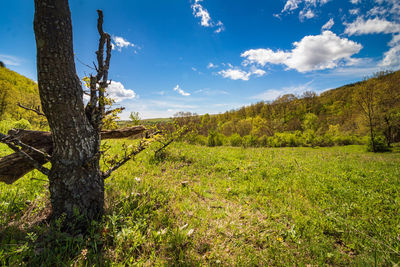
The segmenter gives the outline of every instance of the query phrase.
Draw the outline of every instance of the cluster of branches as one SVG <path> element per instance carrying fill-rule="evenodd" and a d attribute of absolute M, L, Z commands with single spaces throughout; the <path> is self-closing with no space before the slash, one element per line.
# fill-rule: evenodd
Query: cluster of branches
<path fill-rule="evenodd" d="M 108 77 L 111 55 L 112 46 L 111 42 L 111 38 L 109 34 L 103 31 L 103 14 L 101 10 L 98 10 L 98 20 L 97 27 L 100 37 L 98 49 L 96 53 L 97 57 L 97 66 L 94 64 L 97 74 L 95 75 L 90 75 L 89 82 L 90 95 L 90 99 L 87 104 L 85 109 L 86 115 L 94 128 L 100 131 L 102 127 L 103 119 L 105 115 L 105 109 L 106 105 L 105 92 L 109 84 Z M 104 61 L 104 46 L 106 46 L 106 57 Z"/>

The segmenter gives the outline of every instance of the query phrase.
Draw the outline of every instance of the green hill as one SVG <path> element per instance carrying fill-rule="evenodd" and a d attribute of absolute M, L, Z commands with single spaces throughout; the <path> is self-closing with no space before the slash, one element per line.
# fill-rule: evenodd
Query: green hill
<path fill-rule="evenodd" d="M 361 137 L 369 135 L 371 123 L 375 136 L 385 136 L 387 143 L 400 142 L 400 71 L 379 73 L 367 80 L 326 91 L 319 95 L 313 92 L 306 92 L 302 95 L 298 96 L 291 94 L 284 95 L 271 102 L 264 101 L 216 115 L 191 116 L 190 122 L 202 135 L 207 136 L 209 132 L 215 132 L 220 135 L 220 139 L 227 137 L 242 138 L 246 137 L 252 145 L 256 144 L 264 146 L 268 141 L 268 137 L 272 143 L 268 146 L 293 146 L 305 144 L 314 145 L 328 145 L 354 143 L 361 142 Z M 365 112 L 366 103 L 361 104 L 365 98 L 370 99 L 371 122 Z M 328 135 L 344 138 L 343 140 L 330 141 L 326 142 Z M 179 118 L 186 123 L 188 118 Z M 238 142 L 233 142 L 225 141 L 231 145 Z M 270 138 L 275 136 L 275 141 Z M 220 143 L 224 143 L 223 139 Z"/>
<path fill-rule="evenodd" d="M 28 107 L 40 107 L 40 101 L 37 83 L 5 67 L 0 67 L 0 120 L 4 120 L 17 121 L 23 118 L 29 121 L 34 126 L 41 127 L 39 126 L 45 124 L 45 119 L 36 115 L 35 113 L 25 110 L 17 106 L 18 102 Z"/>

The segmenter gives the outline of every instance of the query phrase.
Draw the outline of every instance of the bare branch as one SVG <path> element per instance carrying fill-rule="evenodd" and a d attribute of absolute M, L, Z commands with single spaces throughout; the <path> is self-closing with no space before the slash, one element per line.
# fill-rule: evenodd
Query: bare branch
<path fill-rule="evenodd" d="M 86 64 L 80 60 L 78 56 L 75 55 L 76 58 L 78 62 L 87 67 L 93 70 L 97 70 L 96 69 L 87 64 Z"/>
<path fill-rule="evenodd" d="M 46 153 L 35 148 L 24 143 L 19 140 L 14 139 L 8 140 L 9 139 L 0 140 L 3 142 L 8 145 L 9 144 L 5 142 L 9 142 L 15 144 L 13 145 L 19 146 L 23 149 L 29 151 L 27 152 L 35 153 L 43 157 L 45 160 L 49 161 L 51 160 L 51 156 Z"/>
<path fill-rule="evenodd" d="M 166 143 L 162 143 L 163 145 L 162 147 L 155 151 L 155 154 L 157 154 L 171 144 L 175 139 L 171 139 L 167 142 Z"/>
<path fill-rule="evenodd" d="M 125 107 L 119 107 L 121 108 L 117 108 L 110 110 L 107 111 L 103 114 L 106 116 L 111 114 L 115 111 L 121 110 L 120 111 L 126 110 L 125 109 Z"/>
<path fill-rule="evenodd" d="M 127 154 L 125 149 L 125 154 L 123 159 L 118 162 L 108 170 L 107 171 L 103 173 L 103 178 L 105 179 L 109 177 L 112 173 L 122 166 L 131 159 L 132 159 L 138 154 L 149 146 L 152 142 L 148 140 L 144 140 L 142 139 L 139 144 L 139 145 L 136 149 L 129 153 L 128 152 Z M 152 134 L 148 137 L 150 138 L 160 133 L 160 131 L 157 131 Z"/>
<path fill-rule="evenodd" d="M 148 142 L 145 142 L 141 141 L 136 149 L 130 153 L 125 155 L 123 159 L 118 162 L 108 170 L 105 172 L 102 175 L 104 179 L 108 178 L 111 174 L 122 166 L 131 159 L 133 158 L 142 151 L 148 146 Z"/>
<path fill-rule="evenodd" d="M 24 106 L 18 102 L 17 105 L 18 106 L 24 109 L 35 112 L 36 114 L 41 116 L 45 116 L 45 114 L 40 111 L 39 107 L 35 108 L 31 108 Z"/>
<path fill-rule="evenodd" d="M 98 82 L 101 80 L 103 76 L 104 66 L 104 47 L 106 40 L 102 25 L 103 23 L 103 13 L 101 10 L 97 10 L 98 16 L 97 28 L 100 35 L 98 50 L 97 52 L 96 50 L 97 60 L 98 72 L 96 76 Z"/>

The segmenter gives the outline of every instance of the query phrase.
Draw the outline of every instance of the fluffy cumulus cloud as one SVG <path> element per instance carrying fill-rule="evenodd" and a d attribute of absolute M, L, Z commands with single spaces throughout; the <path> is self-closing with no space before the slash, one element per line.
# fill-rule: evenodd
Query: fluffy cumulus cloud
<path fill-rule="evenodd" d="M 358 15 L 352 22 L 344 22 L 345 29 L 344 33 L 350 36 L 357 35 L 388 34 L 389 34 L 393 37 L 388 44 L 389 50 L 384 53 L 382 59 L 378 64 L 380 67 L 391 68 L 398 68 L 400 64 L 400 1 L 396 0 L 374 0 L 374 7 L 364 14 L 359 13 L 361 12 L 353 13 L 349 12 L 353 15 Z"/>
<path fill-rule="evenodd" d="M 122 48 L 135 47 L 135 44 L 132 43 L 126 40 L 122 37 L 117 36 L 113 36 L 112 39 L 112 49 L 121 52 L 122 50 Z"/>
<path fill-rule="evenodd" d="M 232 68 L 224 70 L 219 71 L 218 74 L 225 78 L 228 78 L 234 80 L 239 80 L 248 81 L 252 75 L 256 76 L 257 77 L 261 77 L 265 75 L 266 73 L 267 72 L 254 66 L 251 66 L 250 70 L 248 71 L 243 70 L 239 68 L 234 68 L 232 65 Z"/>
<path fill-rule="evenodd" d="M 128 89 L 127 90 L 121 82 L 111 81 L 111 82 L 107 88 L 107 92 L 108 96 L 109 97 L 113 99 L 117 102 L 120 102 L 127 99 L 132 99 L 136 97 L 136 93 L 132 90 Z"/>
<path fill-rule="evenodd" d="M 190 96 L 191 94 L 187 92 L 186 92 L 182 89 L 181 89 L 179 85 L 177 85 L 172 89 L 175 91 L 179 93 L 180 95 L 185 96 Z"/>
<path fill-rule="evenodd" d="M 362 45 L 345 38 L 341 38 L 332 32 L 330 31 L 324 31 L 322 34 L 313 36 L 305 36 L 301 41 L 293 43 L 294 47 L 291 51 L 274 51 L 270 49 L 254 49 L 246 51 L 240 55 L 245 59 L 243 63 L 246 65 L 251 64 L 256 64 L 264 66 L 268 63 L 271 64 L 283 64 L 289 69 L 294 69 L 300 72 L 304 72 L 327 69 L 336 67 L 339 63 L 343 62 L 349 64 L 355 61 L 350 57 L 357 53 L 362 49 Z"/>
<path fill-rule="evenodd" d="M 285 61 L 286 61 L 289 55 L 289 53 L 280 50 L 276 51 L 276 52 L 270 49 L 251 49 L 242 53 L 241 56 L 247 59 L 242 64 L 246 66 L 253 63 L 260 64 L 258 65 L 264 66 L 268 63 L 275 64 L 280 64 Z"/>
<path fill-rule="evenodd" d="M 359 17 L 352 23 L 346 23 L 345 33 L 351 36 L 352 35 L 377 34 L 375 33 L 400 33 L 400 24 L 389 21 L 388 20 L 375 17 L 376 18 L 364 20 L 366 19 Z"/>
<path fill-rule="evenodd" d="M 193 15 L 197 18 L 200 18 L 201 20 L 200 24 L 205 27 L 210 27 L 215 28 L 214 33 L 219 33 L 224 30 L 224 26 L 222 22 L 220 21 L 215 22 L 212 20 L 210 15 L 207 9 L 204 8 L 201 3 L 204 0 L 195 0 L 194 4 L 191 6 L 193 11 Z"/>
<path fill-rule="evenodd" d="M 361 3 L 361 0 L 351 0 L 349 1 L 353 4 L 357 4 Z"/>

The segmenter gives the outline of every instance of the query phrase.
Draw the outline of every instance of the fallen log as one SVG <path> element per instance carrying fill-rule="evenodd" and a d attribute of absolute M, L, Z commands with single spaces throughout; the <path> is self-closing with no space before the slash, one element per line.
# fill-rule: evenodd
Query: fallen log
<path fill-rule="evenodd" d="M 18 153 L 14 153 L 1 158 L 0 159 L 0 181 L 10 185 L 26 174 L 34 169 L 34 168 L 30 161 Z M 19 140 L 23 143 L 42 151 L 50 155 L 52 154 L 53 146 L 50 132 L 23 130 L 17 130 L 13 129 L 8 132 L 8 136 Z M 116 139 L 130 137 L 143 133 L 146 129 L 144 126 L 136 126 L 113 130 L 107 130 L 101 131 L 101 139 Z M 21 149 L 41 164 L 47 163 L 47 160 L 43 156 L 33 152 Z"/>

